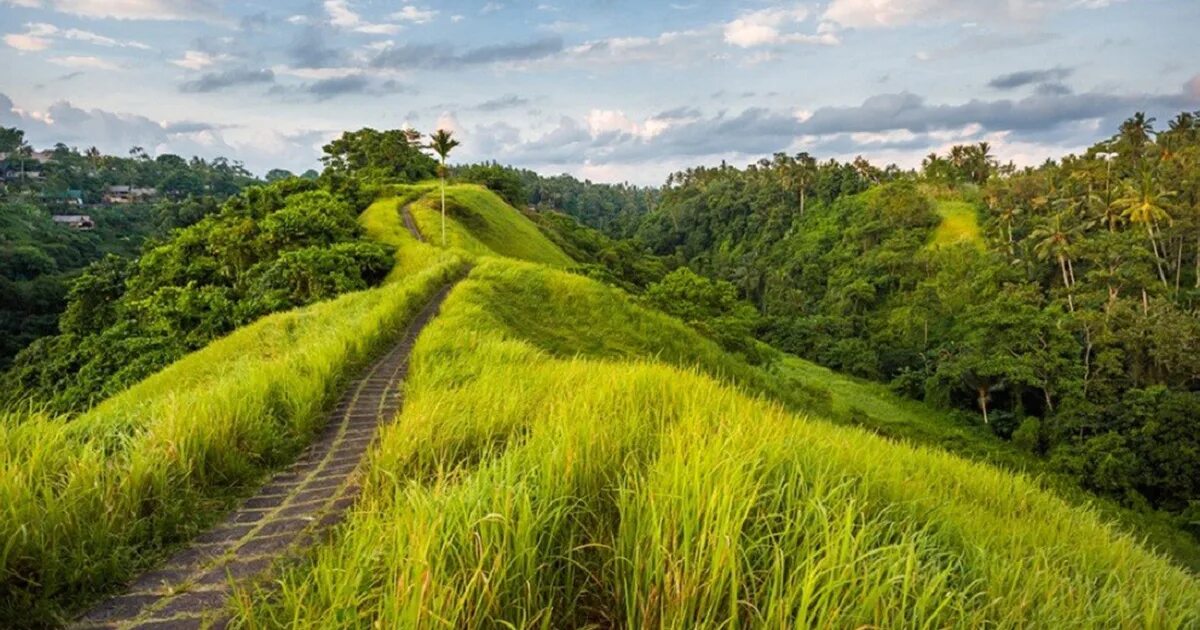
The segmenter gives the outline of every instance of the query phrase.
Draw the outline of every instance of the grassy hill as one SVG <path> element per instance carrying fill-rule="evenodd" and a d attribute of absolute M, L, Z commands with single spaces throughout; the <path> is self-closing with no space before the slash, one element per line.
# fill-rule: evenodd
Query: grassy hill
<path fill-rule="evenodd" d="M 645 313 L 621 292 L 545 267 L 494 259 L 481 262 L 453 293 L 416 348 L 407 407 L 373 454 L 364 499 L 336 540 L 283 578 L 282 595 L 241 611 L 249 625 L 324 627 L 347 625 L 481 627 L 506 622 L 521 627 L 706 627 L 737 622 L 757 627 L 854 626 L 1040 626 L 1105 627 L 1135 619 L 1149 626 L 1179 626 L 1198 622 L 1191 600 L 1198 585 L 1193 578 L 1102 523 L 1099 518 L 1040 489 L 1035 481 L 932 449 L 895 443 L 862 431 L 800 416 L 723 376 L 731 370 L 706 341 L 670 320 Z"/>
<path fill-rule="evenodd" d="M 401 225 L 399 209 L 409 203 L 421 231 L 438 242 L 437 190 L 423 185 L 399 188 L 359 216 L 367 235 L 396 246 L 396 267 L 383 286 L 263 319 L 188 357 L 72 422 L 42 417 L 0 421 L 0 537 L 13 542 L 0 549 L 0 623 L 52 618 L 118 581 L 210 521 L 231 496 L 295 454 L 344 378 L 387 342 L 438 285 L 472 267 L 415 347 L 403 412 L 370 453 L 362 499 L 333 538 L 283 575 L 274 597 L 240 597 L 239 621 L 251 627 L 527 627 L 880 626 L 1188 627 L 1200 623 L 1197 579 L 1111 525 L 1094 510 L 1060 498 L 1035 479 L 918 443 L 937 443 L 987 461 L 995 444 L 869 387 L 790 358 L 770 372 L 748 365 L 677 320 L 646 308 L 622 291 L 560 269 L 572 261 L 524 216 L 478 186 L 449 187 L 448 250 L 413 239 Z M 860 423 L 903 442 L 837 423 Z"/>
<path fill-rule="evenodd" d="M 936 209 L 941 218 L 941 222 L 935 231 L 932 246 L 943 246 L 966 242 L 977 244 L 982 247 L 982 235 L 976 210 L 970 203 L 960 200 L 944 199 L 936 202 Z"/>
<path fill-rule="evenodd" d="M 455 184 L 446 187 L 446 242 L 448 247 L 460 249 L 476 255 L 498 255 L 561 267 L 570 265 L 573 261 L 556 245 L 544 236 L 534 223 L 503 201 L 499 196 L 483 187 L 471 184 Z M 441 244 L 441 207 L 439 194 L 430 193 L 412 205 L 411 212 L 421 232 L 430 243 Z"/>

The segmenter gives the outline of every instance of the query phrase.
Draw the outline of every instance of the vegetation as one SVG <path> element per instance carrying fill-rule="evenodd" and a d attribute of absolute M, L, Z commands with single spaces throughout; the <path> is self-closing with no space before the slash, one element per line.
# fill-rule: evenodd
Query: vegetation
<path fill-rule="evenodd" d="M 42 338 L 19 354 L 4 380 L 9 405 L 29 399 L 58 411 L 80 410 L 125 388 L 206 343 L 268 313 L 310 303 L 376 284 L 391 268 L 391 252 L 383 244 L 361 241 L 352 208 L 311 182 L 293 179 L 253 189 L 228 201 L 220 210 L 145 251 L 137 262 L 111 257 L 88 269 L 73 285 L 58 336 Z"/>
<path fill-rule="evenodd" d="M 407 322 L 448 279 L 463 270 L 461 259 L 453 259 L 382 288 L 348 294 L 337 299 L 266 317 L 190 355 L 77 418 L 10 414 L 0 421 L 0 536 L 7 542 L 0 550 L 0 626 L 13 627 L 62 620 L 64 612 L 128 578 L 134 571 L 151 563 L 161 548 L 188 538 L 219 513 L 222 500 L 260 480 L 267 470 L 290 461 L 316 431 L 324 410 L 335 400 L 346 377 L 397 336 Z"/>
<path fill-rule="evenodd" d="M 429 147 L 439 156 L 439 172 L 441 200 L 441 246 L 446 247 L 446 228 L 445 224 L 446 216 L 445 189 L 446 177 L 446 160 L 452 149 L 459 145 L 459 141 L 452 139 L 452 133 L 443 129 L 438 129 L 431 137 Z"/>
<path fill-rule="evenodd" d="M 153 159 L 136 146 L 127 158 L 102 155 L 93 147 L 82 154 L 61 144 L 50 150 L 44 164 L 32 159 L 33 152 L 20 129 L 0 128 L 0 172 L 19 173 L 0 184 L 0 370 L 6 369 L 16 354 L 35 340 L 58 332 L 57 319 L 66 307 L 68 289 L 85 267 L 109 255 L 133 258 L 147 239 L 161 239 L 175 229 L 187 226 L 218 210 L 221 201 L 255 180 L 238 163 L 220 159 L 210 162 L 165 154 Z M 101 204 L 106 187 L 114 185 L 156 189 L 156 196 L 116 206 Z M 87 214 L 95 225 L 93 230 L 80 231 L 52 222 L 53 214 Z"/>
<path fill-rule="evenodd" d="M 533 222 L 509 206 L 495 194 L 479 186 L 460 184 L 448 186 L 445 191 L 447 207 L 447 246 L 478 255 L 499 255 L 565 267 L 574 262 L 553 242 L 544 235 Z M 426 197 L 411 205 L 411 212 L 422 234 L 437 234 L 441 226 L 438 216 L 437 200 Z"/>
<path fill-rule="evenodd" d="M 695 168 L 671 176 L 656 208 L 640 217 L 635 231 L 638 242 L 673 265 L 732 283 L 763 319 L 759 337 L 778 348 L 850 374 L 888 383 L 897 391 L 940 407 L 974 412 L 977 423 L 1018 444 L 1089 489 L 1138 509 L 1162 509 L 1177 515 L 1180 526 L 1196 529 L 1200 491 L 1200 296 L 1200 126 L 1195 115 L 1183 113 L 1157 133 L 1151 119 L 1135 115 L 1113 137 L 1076 156 L 1024 170 L 998 165 L 985 144 L 955 148 L 945 156 L 930 156 L 919 173 L 877 168 L 864 161 L 819 163 L 806 155 L 778 155 L 745 168 Z M 616 237 L 629 232 L 611 216 L 592 223 Z"/>
<path fill-rule="evenodd" d="M 1132 622 L 1153 627 L 1183 627 L 1196 623 L 1195 580 L 1102 524 L 1090 511 L 1068 507 L 1026 479 L 935 451 L 891 443 L 861 432 L 795 416 L 694 371 L 647 360 L 645 341 L 705 346 L 657 318 L 623 320 L 627 297 L 586 280 L 532 265 L 485 261 L 457 288 L 417 345 L 405 410 L 373 454 L 363 500 L 334 542 L 286 575 L 276 597 L 242 597 L 242 622 L 253 627 L 719 626 L 1042 626 L 1105 627 Z M 594 330 L 592 324 L 615 320 L 619 324 Z"/>
<path fill-rule="evenodd" d="M 333 538 L 262 593 L 242 592 L 238 620 L 248 627 L 701 627 L 720 626 L 1189 627 L 1200 624 L 1195 601 L 1200 545 L 1180 533 L 1197 485 L 1197 377 L 1189 358 L 1199 335 L 1189 259 L 1196 234 L 1182 217 L 1200 146 L 1194 121 L 1138 143 L 1135 118 L 1100 152 L 1021 172 L 996 165 L 984 144 L 930 157 L 921 173 L 781 155 L 743 169 L 694 169 L 672 176 L 662 192 L 536 176 L 492 164 L 457 167 L 447 184 L 413 132 L 361 130 L 329 143 L 326 172 L 315 178 L 275 177 L 228 200 L 216 213 L 147 246 L 139 259 L 104 258 L 74 282 L 58 336 L 33 344 L 5 377 L 12 390 L 78 416 L 25 410 L 0 416 L 0 540 L 0 626 L 55 624 L 203 526 L 231 499 L 300 449 L 347 376 L 385 345 L 440 286 L 470 270 L 416 346 L 402 414 L 370 453 L 361 502 Z M 408 207 L 423 235 L 445 230 L 445 248 L 417 240 L 402 227 L 401 210 Z M 566 203 L 613 203 L 560 214 L 547 208 L 552 190 Z M 794 351 L 844 374 L 779 351 Z"/>

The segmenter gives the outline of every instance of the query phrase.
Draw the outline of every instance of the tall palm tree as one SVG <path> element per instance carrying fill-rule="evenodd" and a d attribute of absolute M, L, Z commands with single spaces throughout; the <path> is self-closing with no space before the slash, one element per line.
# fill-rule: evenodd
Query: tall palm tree
<path fill-rule="evenodd" d="M 1057 259 L 1067 295 L 1069 310 L 1074 312 L 1072 289 L 1074 282 L 1074 276 L 1069 254 L 1073 239 L 1078 233 L 1078 228 L 1070 225 L 1064 220 L 1066 213 L 1060 212 L 1051 219 L 1031 232 L 1030 236 L 1035 242 L 1034 250 L 1038 257 L 1044 260 L 1052 256 Z"/>
<path fill-rule="evenodd" d="M 440 157 L 439 172 L 441 184 L 442 246 L 446 246 L 445 206 L 446 159 L 453 148 L 457 147 L 460 143 L 452 138 L 452 132 L 443 129 L 439 129 L 430 136 L 431 141 L 429 147 Z"/>
<path fill-rule="evenodd" d="M 1123 215 L 1132 223 L 1145 225 L 1155 258 L 1160 279 L 1164 286 L 1168 285 L 1159 251 L 1159 247 L 1155 232 L 1158 222 L 1162 220 L 1170 221 L 1172 217 L 1166 212 L 1166 207 L 1173 193 L 1162 190 L 1149 169 L 1145 169 L 1136 184 L 1127 182 L 1123 196 L 1115 201 L 1114 205 L 1123 209 Z"/>

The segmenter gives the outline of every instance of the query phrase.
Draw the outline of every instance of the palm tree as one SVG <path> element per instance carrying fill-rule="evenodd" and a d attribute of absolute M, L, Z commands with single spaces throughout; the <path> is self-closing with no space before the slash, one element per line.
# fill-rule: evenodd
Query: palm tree
<path fill-rule="evenodd" d="M 446 161 L 450 151 L 461 143 L 452 138 L 452 132 L 443 129 L 439 129 L 432 135 L 429 147 L 440 157 L 439 174 L 441 181 L 442 246 L 446 245 L 445 212 L 445 195 Z"/>
<path fill-rule="evenodd" d="M 1073 268 L 1071 264 L 1069 253 L 1073 238 L 1079 230 L 1074 227 L 1068 226 L 1064 220 L 1065 213 L 1059 212 L 1051 220 L 1032 231 L 1029 237 L 1035 241 L 1034 251 L 1043 261 L 1053 255 L 1058 261 L 1067 295 L 1069 310 L 1074 312 L 1072 289 L 1074 281 Z"/>
<path fill-rule="evenodd" d="M 1172 193 L 1161 189 L 1149 169 L 1144 169 L 1136 185 L 1128 182 L 1125 187 L 1125 194 L 1114 202 L 1115 206 L 1123 209 L 1123 214 L 1130 222 L 1145 225 L 1155 258 L 1160 279 L 1164 286 L 1168 285 L 1162 263 L 1155 229 L 1160 220 L 1170 221 L 1171 217 L 1165 209 Z"/>

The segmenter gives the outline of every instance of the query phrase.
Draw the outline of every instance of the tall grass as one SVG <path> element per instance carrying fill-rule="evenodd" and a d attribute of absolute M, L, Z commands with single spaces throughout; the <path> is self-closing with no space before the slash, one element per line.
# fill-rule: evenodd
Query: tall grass
<path fill-rule="evenodd" d="M 358 221 L 368 238 L 394 247 L 396 263 L 384 282 L 392 282 L 443 262 L 456 255 L 444 249 L 417 240 L 404 227 L 400 213 L 403 206 L 415 202 L 437 188 L 434 184 L 396 186 L 395 195 L 378 200 L 360 214 Z"/>
<path fill-rule="evenodd" d="M 447 247 L 460 249 L 479 256 L 497 255 L 562 267 L 571 266 L 574 261 L 542 233 L 534 223 L 490 190 L 474 184 L 455 184 L 446 187 L 447 219 Z M 440 196 L 430 193 L 413 205 L 412 212 L 418 227 L 430 243 L 440 245 L 441 225 Z"/>
<path fill-rule="evenodd" d="M 799 417 L 703 373 L 615 351 L 571 355 L 563 349 L 589 345 L 585 339 L 538 345 L 547 321 L 585 338 L 600 300 L 572 277 L 514 263 L 488 261 L 451 295 L 416 347 L 405 411 L 374 452 L 362 500 L 336 540 L 282 578 L 282 591 L 270 599 L 242 593 L 240 622 L 251 627 L 860 627 L 1195 627 L 1197 581 L 1102 522 L 1095 514 L 1045 493 L 1032 480 L 935 450 L 898 444 L 856 429 Z M 597 330 L 594 347 L 640 347 L 658 321 L 639 331 Z M 546 301 L 534 290 L 517 307 L 505 286 L 514 277 L 542 285 L 559 299 Z M 514 312 L 513 317 L 490 315 L 499 294 Z M 523 309 L 538 326 L 524 329 L 515 313 Z"/>
<path fill-rule="evenodd" d="M 439 265 L 379 288 L 345 295 L 334 300 L 270 316 L 217 341 L 76 418 L 6 416 L 0 426 L 0 627 L 51 624 L 61 620 L 75 606 L 113 587 L 149 562 L 165 546 L 187 537 L 214 515 L 222 498 L 259 479 L 265 471 L 289 460 L 315 431 L 323 409 L 332 403 L 346 377 L 400 334 L 408 321 L 441 286 L 465 268 L 462 259 L 448 255 Z"/>
<path fill-rule="evenodd" d="M 979 224 L 978 213 L 973 205 L 967 201 L 948 199 L 938 199 L 936 203 L 936 209 L 942 220 L 934 233 L 933 239 L 930 245 L 936 247 L 964 243 L 971 243 L 980 248 L 984 248 L 982 232 Z"/>

